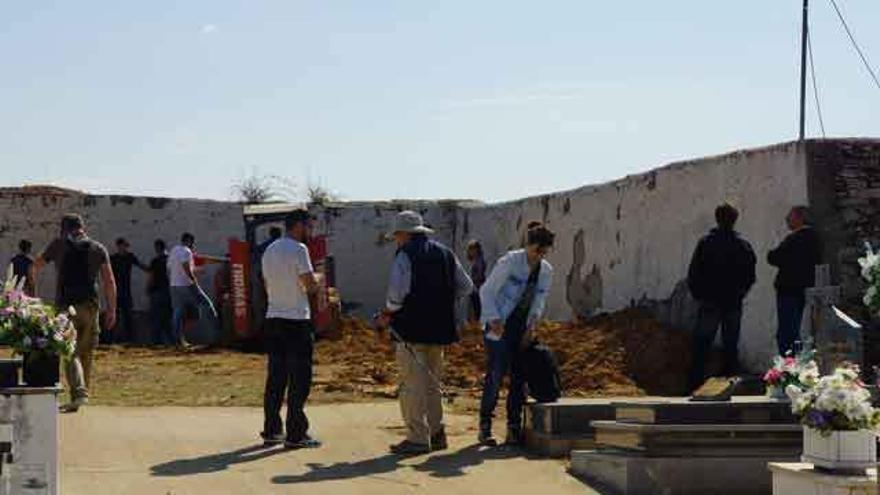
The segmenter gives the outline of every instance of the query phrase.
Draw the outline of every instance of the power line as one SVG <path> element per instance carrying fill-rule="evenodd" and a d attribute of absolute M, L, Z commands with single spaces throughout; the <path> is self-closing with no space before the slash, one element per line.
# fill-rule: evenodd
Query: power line
<path fill-rule="evenodd" d="M 807 45 L 808 49 L 810 69 L 815 102 L 818 118 L 823 139 L 826 137 L 824 122 L 820 102 L 818 88 L 816 81 L 815 67 L 813 57 L 811 34 L 809 32 Z"/>
<path fill-rule="evenodd" d="M 856 41 L 855 38 L 835 0 L 830 0 L 830 1 L 838 16 L 850 40 L 861 59 L 865 67 L 869 73 L 878 89 L 880 89 L 880 79 L 868 61 L 867 58 Z"/>

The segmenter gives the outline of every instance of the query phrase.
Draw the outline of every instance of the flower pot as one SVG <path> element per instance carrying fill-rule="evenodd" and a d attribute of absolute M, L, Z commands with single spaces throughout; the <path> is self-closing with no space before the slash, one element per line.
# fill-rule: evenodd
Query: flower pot
<path fill-rule="evenodd" d="M 25 386 L 32 387 L 55 387 L 59 382 L 60 375 L 59 371 L 60 367 L 60 360 L 58 355 L 36 352 L 24 354 L 23 362 L 23 381 Z"/>
<path fill-rule="evenodd" d="M 777 400 L 788 400 L 788 397 L 785 392 L 784 388 L 776 386 L 767 386 L 769 398 Z"/>
<path fill-rule="evenodd" d="M 22 365 L 21 360 L 15 359 L 0 359 L 0 388 L 11 388 L 19 386 L 19 369 Z"/>
<path fill-rule="evenodd" d="M 802 462 L 811 463 L 817 467 L 844 473 L 863 473 L 867 468 L 872 467 L 876 464 L 877 436 L 870 430 L 846 431 L 834 431 L 827 435 L 823 436 L 820 431 L 805 426 L 803 430 L 803 451 Z"/>

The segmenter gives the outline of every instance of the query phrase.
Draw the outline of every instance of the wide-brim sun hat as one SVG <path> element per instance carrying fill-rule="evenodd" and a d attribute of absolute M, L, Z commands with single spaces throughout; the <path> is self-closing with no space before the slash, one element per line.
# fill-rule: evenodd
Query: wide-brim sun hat
<path fill-rule="evenodd" d="M 425 234 L 429 234 L 435 231 L 425 225 L 422 216 L 413 211 L 401 211 L 395 219 L 393 234 L 394 233 Z"/>

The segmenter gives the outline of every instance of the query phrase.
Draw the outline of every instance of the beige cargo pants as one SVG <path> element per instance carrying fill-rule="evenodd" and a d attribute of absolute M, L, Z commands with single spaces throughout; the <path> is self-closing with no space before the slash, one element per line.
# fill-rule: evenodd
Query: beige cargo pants
<path fill-rule="evenodd" d="M 89 398 L 88 390 L 91 385 L 91 378 L 94 350 L 98 343 L 100 329 L 99 324 L 99 307 L 97 302 L 85 302 L 74 306 L 76 314 L 72 319 L 77 333 L 75 355 L 65 361 L 65 370 L 69 389 L 72 400 Z"/>
<path fill-rule="evenodd" d="M 419 344 L 408 344 L 421 364 L 420 365 L 402 343 L 397 343 L 396 357 L 399 368 L 399 400 L 402 416 L 407 428 L 407 441 L 423 445 L 429 445 L 431 437 L 443 429 L 443 415 L 441 390 L 436 380 L 426 371 L 427 367 L 437 379 L 442 379 L 443 347 L 439 345 Z"/>

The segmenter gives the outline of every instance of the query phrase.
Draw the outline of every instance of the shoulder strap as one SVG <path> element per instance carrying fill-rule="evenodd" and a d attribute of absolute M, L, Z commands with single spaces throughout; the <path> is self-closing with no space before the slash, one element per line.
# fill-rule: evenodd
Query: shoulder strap
<path fill-rule="evenodd" d="M 531 270 L 525 289 L 518 304 L 526 304 L 530 309 L 535 297 L 538 280 L 541 268 L 541 263 L 539 263 L 535 268 Z"/>

